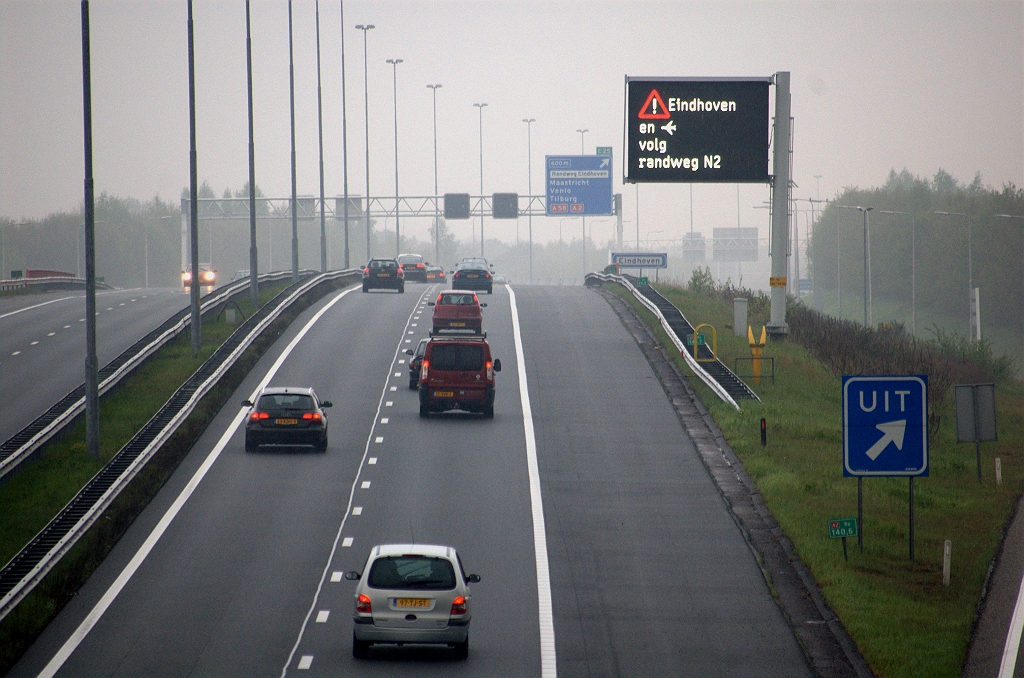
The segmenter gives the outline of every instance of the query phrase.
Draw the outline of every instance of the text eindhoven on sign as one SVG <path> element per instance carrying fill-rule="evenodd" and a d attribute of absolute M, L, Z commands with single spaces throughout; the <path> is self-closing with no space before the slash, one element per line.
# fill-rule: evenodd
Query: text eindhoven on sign
<path fill-rule="evenodd" d="M 768 181 L 769 86 L 772 78 L 743 79 L 739 78 L 702 79 L 680 78 L 633 78 L 626 76 L 627 150 L 625 154 L 625 181 L 632 183 L 649 182 L 764 182 Z"/>
<path fill-rule="evenodd" d="M 928 451 L 928 420 L 927 375 L 883 376 L 865 375 L 861 376 L 844 376 L 842 381 L 843 433 L 844 453 L 843 470 L 844 476 L 925 476 L 929 474 Z"/>

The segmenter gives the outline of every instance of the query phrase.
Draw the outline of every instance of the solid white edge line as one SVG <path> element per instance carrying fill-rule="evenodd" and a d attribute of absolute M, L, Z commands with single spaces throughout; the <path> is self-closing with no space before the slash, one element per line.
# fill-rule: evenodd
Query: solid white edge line
<path fill-rule="evenodd" d="M 39 675 L 39 678 L 52 678 L 97 623 L 148 556 L 169 526 L 196 489 L 245 418 L 245 408 L 240 410 L 202 464 L 166 512 L 128 564 L 73 633 Z M 357 288 L 353 287 L 340 293 L 312 317 L 281 354 L 254 391 L 250 399 L 270 382 L 295 347 L 323 314 L 342 298 Z"/>
<path fill-rule="evenodd" d="M 553 678 L 557 676 L 556 654 L 549 567 L 546 540 L 546 533 L 531 404 L 529 398 L 524 355 L 515 294 L 510 285 L 505 284 L 509 294 L 516 353 L 519 387 L 522 406 L 528 466 L 537 576 L 541 664 L 541 678 Z"/>
<path fill-rule="evenodd" d="M 998 678 L 1013 678 L 1016 666 L 1024 624 L 1024 574 L 1022 578 L 1017 597 L 1001 660 Z"/>
<path fill-rule="evenodd" d="M 347 507 L 338 529 L 328 558 L 309 609 L 304 619 L 295 642 L 284 664 L 280 676 L 285 678 L 288 669 L 302 641 L 310 619 L 317 606 L 326 579 L 331 571 L 333 562 L 337 553 L 342 534 L 353 507 L 354 496 L 366 462 L 371 443 L 374 437 L 376 422 L 380 416 L 382 407 L 391 378 L 389 375 L 385 380 L 383 389 L 378 404 L 378 408 L 369 432 L 362 457 L 351 487 Z M 400 340 L 392 360 L 392 366 L 400 353 L 402 344 Z M 421 295 L 420 300 L 434 289 L 432 285 Z M 410 319 L 407 319 L 406 328 L 408 327 L 413 313 L 410 313 Z"/>

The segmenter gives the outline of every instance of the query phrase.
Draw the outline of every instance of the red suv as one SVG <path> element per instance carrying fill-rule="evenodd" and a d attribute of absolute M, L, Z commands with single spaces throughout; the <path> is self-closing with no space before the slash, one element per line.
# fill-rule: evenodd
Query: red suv
<path fill-rule="evenodd" d="M 434 302 L 427 303 L 434 307 L 431 336 L 442 334 L 470 334 L 486 336 L 482 329 L 482 308 L 487 306 L 486 302 L 481 304 L 476 294 L 470 291 L 454 290 L 450 291 L 442 291 Z"/>
<path fill-rule="evenodd" d="M 494 373 L 501 371 L 501 361 L 492 359 L 490 347 L 487 341 L 481 337 L 436 337 L 429 340 L 426 346 L 420 370 L 419 393 L 420 417 L 427 418 L 430 413 L 457 410 L 482 413 L 485 418 L 493 418 L 495 391 Z"/>

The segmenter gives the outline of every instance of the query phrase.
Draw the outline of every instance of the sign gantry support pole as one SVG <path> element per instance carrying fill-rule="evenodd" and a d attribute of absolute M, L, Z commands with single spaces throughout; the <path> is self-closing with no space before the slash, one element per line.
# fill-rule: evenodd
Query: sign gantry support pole
<path fill-rule="evenodd" d="M 786 281 L 788 265 L 789 239 L 788 211 L 789 207 L 790 161 L 789 157 L 791 104 L 790 87 L 790 73 L 785 71 L 775 73 L 775 110 L 773 144 L 772 224 L 771 245 L 771 294 L 770 317 L 767 329 L 769 336 L 780 337 L 788 335 L 788 326 L 786 322 Z"/>

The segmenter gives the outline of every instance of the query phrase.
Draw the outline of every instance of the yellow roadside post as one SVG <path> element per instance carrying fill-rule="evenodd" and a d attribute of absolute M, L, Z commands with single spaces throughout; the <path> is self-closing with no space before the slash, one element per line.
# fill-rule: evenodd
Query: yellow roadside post
<path fill-rule="evenodd" d="M 754 383 L 759 385 L 761 372 L 761 362 L 760 357 L 767 340 L 766 327 L 763 326 L 759 342 L 755 342 L 753 334 L 752 327 L 748 325 L 748 341 L 751 349 L 753 360 L 752 360 Z"/>

